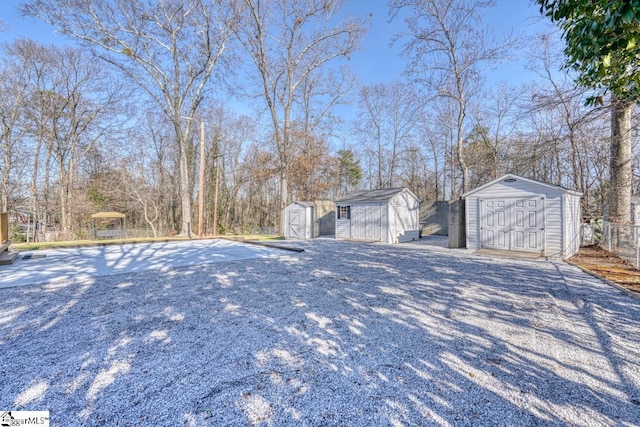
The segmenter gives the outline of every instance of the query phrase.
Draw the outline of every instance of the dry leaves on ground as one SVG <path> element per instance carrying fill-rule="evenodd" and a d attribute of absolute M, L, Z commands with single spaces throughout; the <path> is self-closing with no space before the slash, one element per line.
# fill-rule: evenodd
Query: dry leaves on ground
<path fill-rule="evenodd" d="M 640 295 L 640 271 L 619 257 L 598 246 L 588 246 L 580 249 L 580 252 L 567 261 L 582 268 L 600 277 L 604 278 L 636 293 Z"/>

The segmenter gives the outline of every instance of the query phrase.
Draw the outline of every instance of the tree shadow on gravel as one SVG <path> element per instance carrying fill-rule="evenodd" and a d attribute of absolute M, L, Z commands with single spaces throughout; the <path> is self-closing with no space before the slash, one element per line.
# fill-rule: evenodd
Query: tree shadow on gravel
<path fill-rule="evenodd" d="M 15 264 L 3 266 L 0 282 L 0 288 L 38 283 L 55 282 L 62 283 L 75 280 L 91 280 L 95 277 L 146 271 L 166 271 L 170 268 L 177 268 L 190 265 L 200 265 L 215 262 L 224 262 L 255 257 L 268 257 L 274 253 L 274 249 L 262 246 L 250 245 L 218 239 L 207 239 L 205 240 L 160 242 L 131 244 L 119 244 L 70 248 L 50 249 L 41 251 L 44 256 L 27 260 L 19 258 Z"/>
<path fill-rule="evenodd" d="M 380 425 L 634 425 L 640 417 L 640 310 L 636 300 L 564 263 L 490 259 L 438 250 L 317 240 L 297 244 L 306 250 L 299 254 L 285 253 L 278 259 L 239 261 L 173 269 L 166 273 L 150 272 L 105 277 L 84 282 L 0 290 L 4 309 L 0 315 L 1 376 L 0 409 L 50 409 L 52 425 L 264 425 L 357 426 Z"/>

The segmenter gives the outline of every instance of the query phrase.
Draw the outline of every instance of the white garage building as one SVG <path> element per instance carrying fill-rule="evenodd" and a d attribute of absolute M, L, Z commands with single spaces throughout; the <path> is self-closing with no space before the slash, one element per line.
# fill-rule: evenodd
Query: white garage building
<path fill-rule="evenodd" d="M 336 239 L 348 239 L 370 241 L 377 241 L 385 243 L 398 243 L 416 240 L 420 237 L 419 213 L 420 201 L 408 188 L 393 188 L 354 192 L 336 200 Z"/>
<path fill-rule="evenodd" d="M 580 201 L 581 193 L 553 185 L 510 174 L 497 179 L 464 194 L 466 215 L 466 232 L 467 248 L 477 250 L 483 248 L 538 253 L 542 256 L 566 259 L 577 253 L 580 243 Z"/>

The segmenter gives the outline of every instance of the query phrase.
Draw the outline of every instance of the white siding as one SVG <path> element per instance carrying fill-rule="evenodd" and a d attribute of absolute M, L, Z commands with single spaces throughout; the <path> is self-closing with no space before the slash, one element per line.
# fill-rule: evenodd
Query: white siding
<path fill-rule="evenodd" d="M 580 245 L 580 224 L 581 218 L 580 197 L 573 194 L 566 194 L 564 197 L 564 210 L 563 214 L 565 231 L 564 237 L 562 258 L 568 258 L 574 255 L 578 252 Z"/>
<path fill-rule="evenodd" d="M 386 204 L 376 203 L 354 203 L 350 205 L 351 207 L 350 233 L 352 239 L 375 241 L 381 241 L 385 242 L 385 234 L 383 230 L 386 230 L 388 226 L 388 217 L 386 213 Z"/>
<path fill-rule="evenodd" d="M 367 217 L 363 212 L 374 209 L 380 209 L 380 234 L 379 241 L 386 243 L 397 243 L 415 240 L 419 238 L 419 209 L 420 201 L 409 190 L 404 189 L 385 202 L 354 202 L 342 201 L 336 204 L 336 214 L 341 206 L 351 206 L 351 220 L 341 219 L 336 219 L 336 230 L 335 235 L 336 239 L 350 239 L 365 238 L 372 235 L 371 228 L 366 231 L 362 229 L 373 225 L 362 219 Z"/>
<path fill-rule="evenodd" d="M 313 227 L 314 223 L 313 206 L 299 203 L 293 203 L 285 207 L 285 225 L 284 230 L 286 239 L 309 239 L 313 237 Z M 296 217 L 298 226 L 292 227 L 291 221 L 294 214 Z M 292 230 L 295 228 L 296 231 Z"/>
<path fill-rule="evenodd" d="M 310 239 L 314 237 L 314 227 L 315 223 L 314 218 L 314 210 L 313 206 L 306 206 L 305 209 L 305 238 Z"/>
<path fill-rule="evenodd" d="M 383 205 L 380 205 L 381 213 L 380 241 L 384 243 L 391 243 L 389 236 L 390 223 L 389 208 L 389 202 Z"/>
<path fill-rule="evenodd" d="M 479 198 L 474 195 L 466 198 L 465 201 L 466 222 L 465 226 L 466 232 L 466 245 L 467 249 L 476 250 L 480 250 L 480 242 L 479 238 L 480 234 L 479 211 Z"/>
<path fill-rule="evenodd" d="M 545 217 L 545 234 L 546 240 L 545 255 L 549 257 L 562 257 L 563 220 L 562 217 L 562 195 L 557 192 L 552 192 L 556 194 L 550 194 L 551 192 L 547 194 L 547 199 Z"/>
<path fill-rule="evenodd" d="M 545 256 L 565 258 L 578 251 L 579 244 L 580 196 L 563 189 L 522 179 L 517 179 L 513 182 L 497 181 L 465 196 L 467 249 L 480 250 L 480 223 L 479 219 L 481 199 L 495 199 L 541 197 L 545 198 L 545 207 L 544 220 Z"/>
<path fill-rule="evenodd" d="M 389 204 L 389 229 L 388 238 L 390 243 L 398 243 L 416 240 L 419 238 L 419 200 L 407 191 L 403 191 L 392 198 Z"/>
<path fill-rule="evenodd" d="M 352 203 L 342 203 L 336 205 L 336 225 L 335 238 L 344 240 L 353 239 L 366 239 L 367 234 L 373 232 L 366 227 L 376 226 L 367 223 L 367 209 L 376 208 L 380 210 L 380 218 L 381 222 L 378 232 L 380 241 L 385 241 L 385 232 L 388 222 L 386 212 L 387 209 L 379 203 L 374 204 Z M 350 219 L 337 219 L 337 213 L 340 209 L 340 206 L 350 206 Z"/>
<path fill-rule="evenodd" d="M 557 192 L 555 195 L 547 193 L 546 196 L 543 192 L 548 189 L 527 182 L 518 180 L 512 183 L 499 182 L 493 185 L 483 189 L 466 197 L 466 220 L 467 248 L 476 250 L 480 248 L 480 222 L 478 216 L 480 212 L 480 199 L 488 199 L 511 198 L 516 199 L 534 197 L 545 197 L 546 207 L 545 224 L 546 250 L 552 249 L 559 252 L 561 235 L 556 233 L 555 238 L 551 233 L 555 232 L 553 226 L 550 234 L 549 227 L 549 211 L 555 212 L 555 218 L 559 218 L 559 211 L 561 194 Z M 560 231 L 560 224 L 556 224 L 555 230 Z M 556 199 L 554 203 L 553 196 Z"/>
<path fill-rule="evenodd" d="M 348 219 L 337 219 L 337 213 L 341 205 L 336 205 L 336 222 L 335 239 L 341 239 L 345 240 L 347 239 L 351 239 L 351 221 Z"/>
<path fill-rule="evenodd" d="M 640 225 L 640 204 L 632 202 L 631 205 L 631 220 L 634 225 Z"/>

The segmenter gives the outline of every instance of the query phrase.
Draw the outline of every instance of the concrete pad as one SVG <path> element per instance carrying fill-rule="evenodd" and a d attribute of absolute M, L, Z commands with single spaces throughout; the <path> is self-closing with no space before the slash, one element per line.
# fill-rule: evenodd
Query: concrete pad
<path fill-rule="evenodd" d="M 41 250 L 21 252 L 18 258 L 12 265 L 0 266 L 0 288 L 64 280 L 82 280 L 92 277 L 149 270 L 161 270 L 184 266 L 274 256 L 281 253 L 279 249 L 240 243 L 231 240 L 207 240 L 177 241 L 139 244 L 128 244 Z"/>
<path fill-rule="evenodd" d="M 542 260 L 547 260 L 541 253 L 537 252 L 531 252 L 513 251 L 493 249 L 483 248 L 474 252 L 474 254 L 479 255 L 494 257 L 516 258 L 519 259 Z"/>

